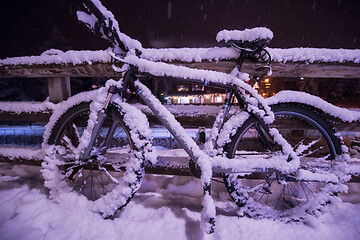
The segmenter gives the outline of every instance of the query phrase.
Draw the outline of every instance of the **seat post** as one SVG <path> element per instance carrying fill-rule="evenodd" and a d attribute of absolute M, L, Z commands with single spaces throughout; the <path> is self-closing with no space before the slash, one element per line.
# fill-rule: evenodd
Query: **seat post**
<path fill-rule="evenodd" d="M 237 60 L 237 67 L 239 72 L 241 72 L 241 68 L 245 58 L 249 55 L 248 54 L 246 51 L 241 51 L 240 54 L 239 58 Z"/>

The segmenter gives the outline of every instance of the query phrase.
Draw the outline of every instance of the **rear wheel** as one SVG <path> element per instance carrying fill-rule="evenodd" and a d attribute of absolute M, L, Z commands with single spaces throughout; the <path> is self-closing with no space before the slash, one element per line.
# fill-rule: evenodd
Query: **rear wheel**
<path fill-rule="evenodd" d="M 124 121 L 119 109 L 113 106 L 108 109 L 106 119 L 91 151 L 90 157 L 86 159 L 81 158 L 89 133 L 89 128 L 90 102 L 83 102 L 68 109 L 65 113 L 61 115 L 52 128 L 47 143 L 53 147 L 48 153 L 44 171 L 45 183 L 50 189 L 53 197 L 58 197 L 62 194 L 71 192 L 86 197 L 91 204 L 94 211 L 99 212 L 106 218 L 114 214 L 128 203 L 140 185 L 144 174 L 143 163 L 140 159 L 135 157 L 134 152 L 140 150 L 135 148 L 130 134 L 130 130 Z"/>
<path fill-rule="evenodd" d="M 270 170 L 263 173 L 254 173 L 249 175 L 229 174 L 224 176 L 225 184 L 231 196 L 237 205 L 244 208 L 247 215 L 254 216 L 263 216 L 295 218 L 301 217 L 305 213 L 316 215 L 323 211 L 325 206 L 330 204 L 334 199 L 341 186 L 339 180 L 343 174 L 339 169 L 339 164 L 346 164 L 337 158 L 342 154 L 341 141 L 336 135 L 332 127 L 315 112 L 304 105 L 288 104 L 281 104 L 272 106 L 276 121 L 269 126 L 277 129 L 293 148 L 296 153 L 300 158 L 300 168 L 297 173 L 285 174 L 275 170 Z M 258 133 L 259 126 L 255 117 L 250 117 L 237 131 L 226 148 L 227 157 L 232 158 L 266 157 L 272 154 Z"/>

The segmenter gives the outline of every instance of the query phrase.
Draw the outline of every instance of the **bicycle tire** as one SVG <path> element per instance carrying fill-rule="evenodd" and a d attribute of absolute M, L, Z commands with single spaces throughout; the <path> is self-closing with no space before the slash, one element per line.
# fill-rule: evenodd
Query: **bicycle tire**
<path fill-rule="evenodd" d="M 107 149 L 106 153 L 103 152 L 97 156 L 93 154 L 86 162 L 80 161 L 76 156 L 77 147 L 80 145 L 79 140 L 87 127 L 90 110 L 90 102 L 82 102 L 70 108 L 61 115 L 51 129 L 50 134 L 47 140 L 47 144 L 54 146 L 48 155 L 43 173 L 45 178 L 45 184 L 50 190 L 50 195 L 56 198 L 63 194 L 76 192 L 76 193 L 85 197 L 90 202 L 92 211 L 100 213 L 104 217 L 110 217 L 127 205 L 139 187 L 144 174 L 144 167 L 143 162 L 139 157 L 135 157 L 134 151 L 140 152 L 144 157 L 144 151 L 136 147 L 130 133 L 133 130 L 124 122 L 123 117 L 124 113 L 116 106 L 110 106 L 107 111 L 107 117 L 104 123 L 103 127 L 106 131 L 110 123 L 116 121 L 117 125 L 116 134 L 121 137 L 113 137 L 112 141 L 110 145 L 116 149 Z M 112 154 L 110 151 L 115 151 L 119 157 L 119 150 L 122 151 L 122 163 L 115 159 L 111 159 Z M 103 129 L 96 141 L 96 146 L 100 146 L 105 135 Z M 131 167 L 124 169 L 124 161 L 131 162 L 128 163 Z"/>
<path fill-rule="evenodd" d="M 337 194 L 342 188 L 342 181 L 345 171 L 337 164 L 345 164 L 342 157 L 342 142 L 328 122 L 322 118 L 316 110 L 304 104 L 288 103 L 272 105 L 271 107 L 276 119 L 269 127 L 275 127 L 292 146 L 300 158 L 300 168 L 316 173 L 333 173 L 337 178 L 338 182 L 320 182 L 301 180 L 296 174 L 286 175 L 275 173 L 257 173 L 246 176 L 234 174 L 224 175 L 225 185 L 231 197 L 239 207 L 243 207 L 243 213 L 248 216 L 255 217 L 266 217 L 299 220 L 307 214 L 318 216 L 333 202 L 338 200 Z M 233 158 L 236 152 L 243 151 L 242 154 L 247 153 L 252 156 L 251 150 L 258 154 L 269 152 L 260 140 L 252 128 L 257 122 L 255 117 L 250 117 L 243 125 L 238 128 L 230 143 L 224 148 L 228 158 Z"/>

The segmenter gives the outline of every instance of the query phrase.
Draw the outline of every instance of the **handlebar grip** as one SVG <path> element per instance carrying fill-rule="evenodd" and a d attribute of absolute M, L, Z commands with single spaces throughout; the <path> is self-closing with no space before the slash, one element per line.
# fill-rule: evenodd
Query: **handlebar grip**
<path fill-rule="evenodd" d="M 82 0 L 84 4 L 89 10 L 92 14 L 93 13 L 100 22 L 104 22 L 106 19 L 106 18 L 97 7 L 91 0 Z"/>

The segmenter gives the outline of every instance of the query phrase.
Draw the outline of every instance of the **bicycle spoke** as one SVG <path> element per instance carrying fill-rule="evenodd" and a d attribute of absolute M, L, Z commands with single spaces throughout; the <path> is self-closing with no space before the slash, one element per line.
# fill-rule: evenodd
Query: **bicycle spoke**
<path fill-rule="evenodd" d="M 265 194 L 266 193 L 262 193 L 261 198 L 260 196 L 259 201 L 261 201 L 261 200 Z"/>
<path fill-rule="evenodd" d="M 95 177 L 98 181 L 102 187 L 103 193 L 105 195 L 108 192 L 103 182 L 102 173 L 102 171 L 98 171 L 100 172 L 100 176 L 101 180 L 95 175 Z M 106 193 L 105 192 L 106 190 Z"/>
<path fill-rule="evenodd" d="M 300 184 L 301 188 L 302 188 L 308 202 L 309 199 L 304 187 L 302 182 L 300 182 Z"/>
<path fill-rule="evenodd" d="M 284 192 L 285 187 L 284 185 L 281 193 L 279 197 L 275 206 L 275 209 L 277 209 L 277 207 L 282 196 L 283 196 L 283 192 Z"/>
<path fill-rule="evenodd" d="M 85 180 L 84 179 L 83 184 L 81 188 L 80 193 L 84 195 L 84 191 L 83 193 L 84 189 L 84 188 L 87 183 L 91 173 L 91 169 L 87 176 Z"/>
<path fill-rule="evenodd" d="M 103 182 L 102 171 L 100 171 L 101 185 L 102 183 L 103 189 L 103 193 L 104 195 L 108 193 L 108 191 L 104 185 L 103 186 Z"/>
<path fill-rule="evenodd" d="M 292 196 L 293 196 L 297 203 L 298 204 L 293 206 L 299 206 L 300 204 L 299 199 L 298 201 L 298 197 L 296 197 L 296 196 L 290 185 L 290 183 L 288 183 L 288 188 L 289 196 L 291 191 Z M 290 199 L 291 201 L 291 196 Z"/>
<path fill-rule="evenodd" d="M 305 184 L 306 187 L 311 194 L 314 195 L 314 193 L 308 186 L 308 185 L 312 185 L 316 188 L 317 188 L 319 187 L 314 186 L 314 184 L 307 182 L 309 183 Z M 319 189 L 320 189 L 321 188 L 319 188 Z"/>
<path fill-rule="evenodd" d="M 313 151 L 312 151 L 305 155 L 302 156 L 306 157 L 309 156 L 323 149 L 325 147 L 322 146 L 318 148 Z M 329 154 L 328 155 L 329 157 Z"/>
<path fill-rule="evenodd" d="M 256 188 L 252 188 L 253 191 L 252 192 L 254 193 L 250 194 L 250 197 L 252 197 L 261 190 L 264 185 L 265 184 L 268 182 L 264 181 L 262 183 L 258 184 Z"/>
<path fill-rule="evenodd" d="M 80 170 L 76 173 L 71 181 L 72 182 L 76 181 L 75 182 L 74 184 L 73 187 L 74 185 L 73 189 L 75 189 L 79 179 L 79 177 L 80 173 L 82 177 L 82 173 L 83 169 L 82 167 L 81 169 L 78 169 Z"/>
<path fill-rule="evenodd" d="M 300 156 L 300 154 L 301 154 L 308 150 L 308 149 L 319 141 L 320 141 L 320 137 L 319 139 L 313 141 L 305 145 L 306 144 L 303 144 L 299 145 L 297 149 L 296 150 L 296 154 Z M 302 148 L 299 149 L 300 145 Z"/>
<path fill-rule="evenodd" d="M 266 206 L 270 195 L 270 194 L 267 194 L 266 201 L 265 200 L 265 204 Z"/>
<path fill-rule="evenodd" d="M 87 179 L 84 180 L 84 174 L 82 177 L 83 181 L 82 179 L 82 185 L 80 187 L 78 194 L 79 195 L 83 194 L 83 190 L 86 183 Z M 88 176 L 89 178 L 89 173 Z"/>
<path fill-rule="evenodd" d="M 89 175 L 91 175 L 90 180 L 90 199 L 92 199 L 92 195 L 93 185 L 93 177 L 92 170 L 91 168 Z"/>

